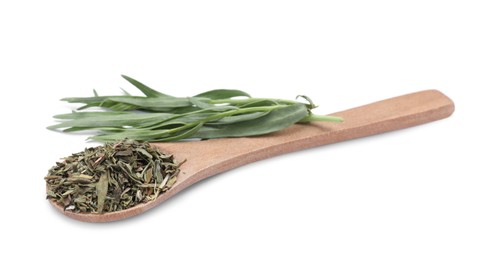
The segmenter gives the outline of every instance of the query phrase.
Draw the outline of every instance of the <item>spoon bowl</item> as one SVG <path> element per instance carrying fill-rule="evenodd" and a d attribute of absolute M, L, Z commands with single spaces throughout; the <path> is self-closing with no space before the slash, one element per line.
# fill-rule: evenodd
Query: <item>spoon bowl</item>
<path fill-rule="evenodd" d="M 384 100 L 336 113 L 331 115 L 343 117 L 345 121 L 341 123 L 315 122 L 304 124 L 297 124 L 283 130 L 271 134 L 253 137 L 213 139 L 202 141 L 163 143 L 152 143 L 159 149 L 168 154 L 173 154 L 177 161 L 188 160 L 180 166 L 181 171 L 176 182 L 172 188 L 159 196 L 156 200 L 141 204 L 125 210 L 101 214 L 95 213 L 76 213 L 68 211 L 54 201 L 48 200 L 56 209 L 68 217 L 87 222 L 107 222 L 119 220 L 135 216 L 155 207 L 189 186 L 199 181 L 212 176 L 249 163 L 287 153 L 314 147 L 401 129 L 422 124 L 449 117 L 454 112 L 454 103 L 442 93 L 436 90 L 426 90 Z"/>

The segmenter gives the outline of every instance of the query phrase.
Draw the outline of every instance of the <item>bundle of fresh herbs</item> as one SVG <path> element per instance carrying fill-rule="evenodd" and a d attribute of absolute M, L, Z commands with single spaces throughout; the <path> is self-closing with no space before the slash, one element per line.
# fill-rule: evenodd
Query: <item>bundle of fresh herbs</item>
<path fill-rule="evenodd" d="M 93 97 L 77 97 L 61 99 L 70 103 L 81 103 L 86 105 L 71 113 L 53 116 L 64 121 L 48 127 L 50 129 L 61 129 L 65 132 L 96 130 L 98 134 L 89 138 L 95 140 L 104 142 L 119 140 L 126 138 L 137 140 L 156 142 L 174 141 L 184 139 L 205 139 L 262 135 L 280 130 L 297 123 L 305 123 L 313 121 L 321 121 L 342 122 L 340 117 L 315 115 L 310 111 L 316 107 L 309 97 L 303 96 L 297 96 L 305 99 L 306 103 L 289 100 L 265 98 L 254 98 L 245 92 L 231 89 L 216 89 L 190 97 L 176 97 L 162 93 L 149 87 L 134 79 L 123 75 L 125 79 L 141 91 L 146 96 L 132 96 L 126 92 L 119 96 L 99 96 L 95 90 Z M 80 112 L 91 107 L 103 108 L 103 111 Z"/>

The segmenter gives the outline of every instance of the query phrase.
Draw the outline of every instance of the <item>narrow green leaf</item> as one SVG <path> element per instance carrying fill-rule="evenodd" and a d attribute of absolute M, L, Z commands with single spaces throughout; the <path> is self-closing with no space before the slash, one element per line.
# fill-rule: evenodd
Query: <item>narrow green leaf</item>
<path fill-rule="evenodd" d="M 206 102 L 205 102 L 198 98 L 188 98 L 191 104 L 199 108 L 203 109 L 207 109 L 215 106 Z"/>
<path fill-rule="evenodd" d="M 148 97 L 173 97 L 155 90 L 132 78 L 125 75 L 121 75 L 122 77 L 136 87 L 144 94 Z"/>
<path fill-rule="evenodd" d="M 171 137 L 162 138 L 158 138 L 150 141 L 157 142 L 164 142 L 177 141 L 185 139 L 187 139 L 193 136 L 201 129 L 203 125 L 201 124 L 199 124 L 194 127 L 190 129 L 177 134 Z"/>
<path fill-rule="evenodd" d="M 126 89 L 121 88 L 121 90 L 125 96 L 132 96 L 130 93 L 125 90 Z"/>
<path fill-rule="evenodd" d="M 264 116 L 253 120 L 240 122 L 238 123 L 227 125 L 204 127 L 191 137 L 204 139 L 208 139 L 226 137 L 231 137 L 250 136 L 266 134 L 280 130 L 290 126 L 291 125 L 296 123 L 309 114 L 307 108 L 304 104 L 299 103 L 274 110 Z"/>
<path fill-rule="evenodd" d="M 72 127 L 86 128 L 113 127 L 138 126 L 142 124 L 146 124 L 157 123 L 162 120 L 166 120 L 172 116 L 171 114 L 159 113 L 153 113 L 149 114 L 141 113 L 126 113 L 128 114 L 108 115 L 99 115 L 91 117 L 84 117 L 75 119 L 68 121 L 62 122 L 58 124 L 47 127 L 50 129 L 56 129 Z"/>
<path fill-rule="evenodd" d="M 243 104 L 240 105 L 241 108 L 251 107 L 268 106 L 278 105 L 279 104 L 275 101 L 270 99 L 265 99 L 261 100 L 258 100 L 251 102 Z"/>
<path fill-rule="evenodd" d="M 113 98 L 129 97 L 127 96 L 99 96 L 97 97 L 71 97 L 60 99 L 64 101 L 71 103 L 80 103 L 87 104 L 77 109 L 81 110 L 92 107 L 97 107 L 110 108 L 110 109 L 123 111 L 124 110 L 131 110 L 137 107 L 129 104 L 120 104 L 117 102 L 110 100 Z"/>
<path fill-rule="evenodd" d="M 107 99 L 114 102 L 130 104 L 142 108 L 168 108 L 187 107 L 192 105 L 188 98 L 183 98 L 161 97 L 148 97 L 123 96 L 119 97 L 114 97 Z"/>
<path fill-rule="evenodd" d="M 69 103 L 81 103 L 88 104 L 99 103 L 103 102 L 108 99 L 114 97 L 123 97 L 121 96 L 94 96 L 90 97 L 70 97 L 62 98 L 61 101 L 65 101 Z"/>
<path fill-rule="evenodd" d="M 54 118 L 59 119 L 77 119 L 90 117 L 101 116 L 112 116 L 126 114 L 130 113 L 128 112 L 102 112 L 78 112 L 74 111 L 71 113 L 55 115 Z"/>
<path fill-rule="evenodd" d="M 216 121 L 212 121 L 205 124 L 208 126 L 223 125 L 236 123 L 245 121 L 252 120 L 262 117 L 271 112 L 269 111 L 265 112 L 257 112 L 232 116 L 226 117 Z"/>
<path fill-rule="evenodd" d="M 175 118 L 164 120 L 161 121 L 155 124 L 150 124 L 137 127 L 139 128 L 147 128 L 153 130 L 173 129 L 174 128 L 196 122 L 202 121 L 209 116 L 216 115 L 213 113 L 209 114 L 198 114 L 183 116 L 179 116 Z"/>
<path fill-rule="evenodd" d="M 67 128 L 63 130 L 62 131 L 62 132 L 67 133 L 76 132 L 85 131 L 89 130 L 87 131 L 95 130 L 94 128 L 78 127 L 69 127 L 71 128 Z M 53 130 L 58 129 L 56 128 L 52 128 L 48 127 L 48 129 Z"/>
<path fill-rule="evenodd" d="M 99 141 L 111 141 L 123 139 L 132 139 L 136 140 L 149 141 L 158 138 L 166 137 L 171 136 L 170 131 L 172 130 L 161 130 L 139 129 L 126 129 L 121 132 L 106 134 L 106 133 L 95 136 L 90 137 L 89 139 Z"/>
<path fill-rule="evenodd" d="M 111 105 L 109 104 L 111 103 L 107 102 L 108 106 L 105 106 L 108 108 L 114 111 L 127 111 L 137 109 L 137 106 L 135 105 L 120 103 L 115 103 Z"/>
<path fill-rule="evenodd" d="M 196 95 L 195 97 L 203 97 L 211 99 L 224 99 L 236 97 L 250 97 L 250 95 L 244 91 L 232 89 L 217 89 L 205 92 Z"/>

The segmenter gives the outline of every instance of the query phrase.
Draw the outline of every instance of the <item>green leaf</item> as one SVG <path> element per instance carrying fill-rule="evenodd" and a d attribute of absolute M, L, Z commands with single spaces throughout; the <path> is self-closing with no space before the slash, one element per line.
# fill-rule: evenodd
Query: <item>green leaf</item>
<path fill-rule="evenodd" d="M 101 107 L 119 111 L 130 110 L 134 109 L 137 107 L 129 104 L 123 104 L 110 100 L 113 98 L 120 98 L 124 96 L 99 96 L 97 97 L 74 97 L 64 98 L 60 100 L 65 101 L 71 103 L 82 103 L 87 104 L 77 109 L 81 110 L 92 107 Z"/>
<path fill-rule="evenodd" d="M 299 103 L 274 110 L 264 116 L 253 120 L 240 122 L 228 125 L 212 126 L 203 128 L 191 137 L 205 139 L 219 138 L 226 137 L 236 137 L 260 135 L 278 131 L 296 123 L 309 114 L 307 108 L 304 104 Z"/>
<path fill-rule="evenodd" d="M 104 116 L 102 115 L 109 116 L 113 116 L 117 115 L 128 114 L 129 112 L 82 112 L 78 112 L 74 111 L 71 113 L 55 115 L 54 118 L 59 119 L 75 119 L 91 117 L 100 116 Z"/>
<path fill-rule="evenodd" d="M 76 103 L 93 104 L 97 104 L 101 103 L 110 98 L 115 97 L 122 97 L 120 96 L 95 96 L 91 97 L 70 97 L 62 98 L 61 101 L 65 101 L 69 103 Z"/>
<path fill-rule="evenodd" d="M 169 119 L 163 120 L 155 124 L 144 125 L 139 127 L 140 128 L 145 128 L 157 130 L 164 129 L 171 129 L 176 127 L 185 125 L 205 120 L 205 118 L 209 117 L 210 116 L 217 115 L 214 113 L 200 113 L 202 114 L 180 115 Z"/>
<path fill-rule="evenodd" d="M 158 109 L 163 108 L 174 108 L 191 106 L 191 102 L 190 102 L 189 98 L 183 98 L 161 97 L 148 97 L 123 96 L 119 97 L 114 97 L 107 99 L 114 102 L 129 104 L 142 108 L 154 108 Z"/>
<path fill-rule="evenodd" d="M 185 131 L 181 132 L 178 134 L 174 136 L 165 138 L 158 138 L 150 141 L 159 142 L 163 142 L 176 141 L 185 139 L 189 138 L 194 135 L 201 129 L 203 125 L 201 124 L 199 124 L 194 127 Z"/>
<path fill-rule="evenodd" d="M 152 122 L 157 123 L 163 120 L 166 120 L 174 115 L 163 113 L 127 113 L 125 114 L 119 114 L 115 115 L 111 114 L 98 115 L 78 118 L 68 121 L 62 122 L 58 124 L 54 125 L 48 127 L 48 129 L 72 128 L 76 127 L 89 129 L 93 128 L 110 127 L 138 126 L 142 124 L 151 124 Z"/>
<path fill-rule="evenodd" d="M 137 108 L 137 106 L 128 104 L 118 103 L 114 103 L 116 104 L 109 105 L 108 108 L 115 111 L 122 111 L 133 110 Z"/>
<path fill-rule="evenodd" d="M 211 99 L 224 99 L 236 97 L 250 97 L 250 95 L 244 91 L 232 89 L 217 89 L 205 92 L 196 95 L 195 97 L 203 97 Z"/>
<path fill-rule="evenodd" d="M 91 130 L 95 130 L 94 128 L 78 127 L 69 127 L 71 128 L 67 128 L 61 131 L 65 133 L 77 132 Z M 52 128 L 48 127 L 47 129 L 54 130 L 56 129 Z"/>
<path fill-rule="evenodd" d="M 265 99 L 263 100 L 258 100 L 251 102 L 250 102 L 243 104 L 240 105 L 241 108 L 254 107 L 266 106 L 270 106 L 279 105 L 277 104 L 279 103 L 274 100 L 269 99 Z"/>
<path fill-rule="evenodd" d="M 205 102 L 198 98 L 188 98 L 191 104 L 199 108 L 203 109 L 207 109 L 213 107 L 215 107 L 215 105 Z"/>
<path fill-rule="evenodd" d="M 144 94 L 148 97 L 173 97 L 155 90 L 132 78 L 125 75 L 121 75 L 122 77 L 136 87 Z"/>
<path fill-rule="evenodd" d="M 210 126 L 211 125 L 223 125 L 236 123 L 245 121 L 252 120 L 262 117 L 271 112 L 269 111 L 265 112 L 257 112 L 245 114 L 237 115 L 226 117 L 223 118 L 216 121 L 213 121 L 206 124 L 206 125 Z"/>
<path fill-rule="evenodd" d="M 121 90 L 123 93 L 123 95 L 128 96 L 132 96 L 130 93 L 125 90 L 126 89 L 121 88 Z"/>
<path fill-rule="evenodd" d="M 172 130 L 162 130 L 140 129 L 125 129 L 124 131 L 118 132 L 108 134 L 106 133 L 95 136 L 90 137 L 89 139 L 99 141 L 111 141 L 125 139 L 127 138 L 136 140 L 149 141 L 158 138 L 168 137 L 171 136 L 170 131 Z"/>

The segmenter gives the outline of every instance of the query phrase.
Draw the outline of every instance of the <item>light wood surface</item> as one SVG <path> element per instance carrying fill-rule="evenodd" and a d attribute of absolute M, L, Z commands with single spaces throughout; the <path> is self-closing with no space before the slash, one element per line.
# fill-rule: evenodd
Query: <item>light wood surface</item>
<path fill-rule="evenodd" d="M 50 201 L 59 211 L 67 216 L 81 221 L 92 222 L 107 222 L 119 220 L 131 217 L 153 208 L 187 187 L 203 179 L 249 163 L 279 155 L 308 148 L 377 134 L 423 124 L 448 117 L 454 112 L 454 103 L 442 93 L 436 90 L 427 90 L 388 99 L 333 114 L 345 118 L 343 123 L 316 122 L 308 124 L 298 124 L 279 132 L 258 137 L 228 138 L 192 142 L 154 143 L 158 148 L 167 153 L 172 153 L 178 161 L 187 160 L 181 167 L 181 172 L 175 185 L 168 191 L 160 195 L 155 201 L 139 205 L 126 210 L 104 214 L 88 213 L 83 214 L 64 211 L 62 207 L 54 202 Z"/>

